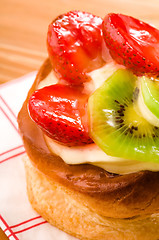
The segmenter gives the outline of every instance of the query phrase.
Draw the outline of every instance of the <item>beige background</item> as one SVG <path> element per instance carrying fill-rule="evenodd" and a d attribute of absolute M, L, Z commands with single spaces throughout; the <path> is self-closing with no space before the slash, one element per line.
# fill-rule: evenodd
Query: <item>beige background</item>
<path fill-rule="evenodd" d="M 8 81 L 34 70 L 38 69 L 41 64 L 47 55 L 46 46 L 46 36 L 48 24 L 58 15 L 67 11 L 75 9 L 85 10 L 104 17 L 104 15 L 110 12 L 118 12 L 130 15 L 152 23 L 159 27 L 159 0 L 37 0 L 0 0 L 0 53 L 0 83 Z"/>
<path fill-rule="evenodd" d="M 23 75 L 31 71 L 36 70 L 39 68 L 43 61 L 47 57 L 46 44 L 46 36 L 48 24 L 58 15 L 67 11 L 76 9 L 77 10 L 83 10 L 88 11 L 103 17 L 110 12 L 116 12 L 131 15 L 145 21 L 147 21 L 155 25 L 159 28 L 159 0 L 0 0 L 0 83 L 6 82 Z M 2 236 L 2 233 L 0 230 L 0 240 L 6 239 Z"/>

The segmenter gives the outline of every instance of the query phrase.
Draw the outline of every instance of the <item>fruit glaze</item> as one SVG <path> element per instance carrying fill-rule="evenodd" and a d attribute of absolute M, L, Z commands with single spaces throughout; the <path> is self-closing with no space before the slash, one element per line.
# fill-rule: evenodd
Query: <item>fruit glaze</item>
<path fill-rule="evenodd" d="M 44 133 L 46 143 L 50 150 L 58 155 L 68 164 L 74 164 L 89 163 L 102 168 L 112 173 L 125 174 L 144 170 L 159 171 L 159 82 L 159 30 L 150 25 L 132 17 L 113 13 L 109 14 L 103 19 L 92 14 L 78 11 L 71 11 L 58 17 L 49 25 L 47 39 L 47 43 L 49 56 L 52 67 L 51 73 L 38 85 L 38 89 L 29 97 L 28 109 L 31 118 Z"/>

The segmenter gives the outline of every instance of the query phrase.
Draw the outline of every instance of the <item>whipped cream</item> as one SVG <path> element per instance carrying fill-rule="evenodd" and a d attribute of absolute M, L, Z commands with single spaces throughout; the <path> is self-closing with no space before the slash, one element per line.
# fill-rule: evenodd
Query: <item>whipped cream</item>
<path fill-rule="evenodd" d="M 45 135 L 44 136 L 47 145 L 51 152 L 59 156 L 68 164 L 82 164 L 86 163 L 95 165 L 104 169 L 110 172 L 120 174 L 126 174 L 135 172 L 143 170 L 159 171 L 159 164 L 155 163 L 132 160 L 117 157 L 109 156 L 95 144 L 90 144 L 83 146 L 69 147 L 58 143 L 52 139 Z M 101 86 L 117 69 L 125 68 L 123 66 L 119 65 L 112 61 L 100 68 L 89 73 L 90 78 L 91 77 L 92 81 L 85 83 L 85 91 L 91 93 Z M 56 84 L 58 80 L 52 70 L 49 75 L 42 81 L 40 83 L 38 87 L 39 89 L 49 85 Z"/>

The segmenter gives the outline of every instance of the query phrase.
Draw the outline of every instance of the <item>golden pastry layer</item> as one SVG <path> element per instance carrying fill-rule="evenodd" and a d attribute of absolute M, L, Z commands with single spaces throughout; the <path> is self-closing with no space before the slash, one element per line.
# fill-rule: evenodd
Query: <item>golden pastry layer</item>
<path fill-rule="evenodd" d="M 29 199 L 34 209 L 45 219 L 53 225 L 66 232 L 80 239 L 85 240 L 121 240 L 125 239 L 130 240 L 157 240 L 159 237 L 159 214 L 152 214 L 140 215 L 136 217 L 127 219 L 108 217 L 103 216 L 103 213 L 99 214 L 88 205 L 93 203 L 87 199 L 87 205 L 83 204 L 83 201 L 81 201 L 80 193 L 61 184 L 45 174 L 38 170 L 36 166 L 32 164 L 32 162 L 27 156 L 25 159 L 25 164 L 27 180 L 27 187 Z"/>
<path fill-rule="evenodd" d="M 44 139 L 43 133 L 35 123 L 31 119 L 28 113 L 27 106 L 28 98 L 37 87 L 40 81 L 44 79 L 48 75 L 51 70 L 51 65 L 49 60 L 47 59 L 41 68 L 33 85 L 30 90 L 27 98 L 18 116 L 19 128 L 25 145 L 26 151 L 34 166 L 47 177 L 67 188 L 71 191 L 75 191 L 84 205 L 89 207 L 90 210 L 107 217 L 120 218 L 129 218 L 141 215 L 151 214 L 159 212 L 159 172 L 142 171 L 140 172 L 124 175 L 116 175 L 109 173 L 102 169 L 92 165 L 87 164 L 77 165 L 68 165 L 59 157 L 55 154 L 54 156 L 49 150 Z"/>

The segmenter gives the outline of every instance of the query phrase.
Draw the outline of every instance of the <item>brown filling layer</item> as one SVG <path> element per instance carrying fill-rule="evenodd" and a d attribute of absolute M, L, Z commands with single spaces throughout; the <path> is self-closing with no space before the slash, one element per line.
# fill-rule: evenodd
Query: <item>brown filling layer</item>
<path fill-rule="evenodd" d="M 117 208 L 123 206 L 127 208 L 126 212 L 119 214 L 123 217 L 130 217 L 143 214 L 159 212 L 159 172 L 143 171 L 122 176 L 109 173 L 102 169 L 89 164 L 73 165 L 68 165 L 59 157 L 50 152 L 43 138 L 43 133 L 35 123 L 30 119 L 27 108 L 28 98 L 37 87 L 40 81 L 44 79 L 48 75 L 51 70 L 50 61 L 47 59 L 41 68 L 24 104 L 18 116 L 19 127 L 24 143 L 28 155 L 37 168 L 49 177 L 55 181 L 57 181 L 70 189 L 81 193 L 85 195 L 89 198 L 94 199 L 96 203 L 101 202 L 106 206 L 110 206 L 111 202 Z"/>

